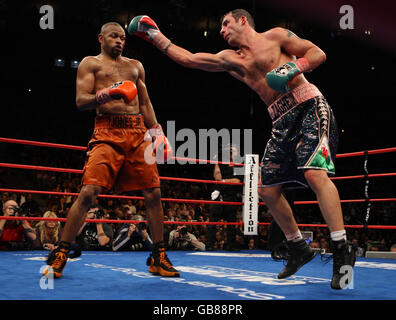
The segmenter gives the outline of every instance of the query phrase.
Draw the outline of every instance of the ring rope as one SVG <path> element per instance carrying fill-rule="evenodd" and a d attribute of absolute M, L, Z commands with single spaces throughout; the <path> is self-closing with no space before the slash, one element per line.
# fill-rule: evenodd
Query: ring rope
<path fill-rule="evenodd" d="M 11 168 L 24 169 L 42 171 L 47 171 L 67 173 L 82 174 L 83 170 L 79 169 L 59 168 L 55 167 L 43 166 L 28 165 L 9 163 L 0 163 L 0 167 Z M 218 184 L 233 185 L 244 185 L 244 183 L 232 182 L 226 182 L 213 180 L 195 179 L 190 178 L 168 177 L 160 177 L 161 180 L 178 181 L 190 182 L 199 183 Z M 392 173 L 388 173 L 370 174 L 350 176 L 336 177 L 330 177 L 331 180 L 344 180 L 355 179 L 372 178 L 383 177 L 396 176 L 396 172 Z"/>
<path fill-rule="evenodd" d="M 204 200 L 187 199 L 173 198 L 161 198 L 162 201 L 168 202 L 191 203 L 209 204 L 228 205 L 243 205 L 243 202 L 220 201 Z M 16 189 L 4 188 L 0 188 L 0 192 L 21 193 L 44 194 L 50 195 L 67 196 L 78 196 L 78 193 L 65 192 L 49 191 L 30 190 Z M 144 197 L 136 196 L 109 195 L 101 194 L 97 196 L 103 198 L 127 199 L 144 200 Z M 396 198 L 383 198 L 379 199 L 369 199 L 368 202 L 392 202 L 396 201 Z M 366 199 L 353 199 L 349 200 L 339 200 L 343 203 L 355 203 L 366 202 Z M 294 205 L 309 204 L 316 204 L 319 202 L 314 200 L 312 201 L 294 201 Z M 259 202 L 259 205 L 265 205 L 265 202 Z"/>
<path fill-rule="evenodd" d="M 161 198 L 161 200 L 167 202 L 190 203 L 214 204 L 233 205 L 243 205 L 243 202 L 220 201 L 204 200 L 185 199 L 171 198 Z M 80 194 L 76 193 L 66 192 L 48 191 L 30 190 L 14 189 L 4 188 L 0 188 L 0 192 L 20 193 L 43 194 L 51 195 L 66 196 L 77 196 Z M 127 199 L 144 200 L 144 197 L 138 196 L 133 196 L 111 195 L 107 195 L 99 194 L 98 197 L 103 198 L 123 199 Z"/>
<path fill-rule="evenodd" d="M 54 148 L 65 149 L 83 151 L 87 151 L 87 147 L 70 145 L 53 143 L 33 141 L 27 140 L 16 139 L 6 138 L 0 137 L 0 142 L 9 143 L 37 146 Z M 227 162 L 215 160 L 196 159 L 192 158 L 180 157 L 171 157 L 171 159 L 182 161 L 187 161 L 200 163 L 205 164 L 219 164 L 239 166 L 245 166 L 241 163 Z"/>
<path fill-rule="evenodd" d="M 0 142 L 10 143 L 39 146 L 44 147 L 49 147 L 56 148 L 77 150 L 82 151 L 86 151 L 88 147 L 70 145 L 53 143 L 16 139 L 0 137 Z M 350 153 L 338 154 L 337 153 L 336 158 L 340 158 L 360 156 L 364 156 L 366 152 L 370 155 L 383 153 L 396 152 L 396 147 L 392 147 L 390 148 L 386 148 L 373 150 L 354 152 Z M 208 160 L 188 158 L 178 157 L 172 157 L 177 160 L 192 161 L 213 164 L 220 163 L 218 164 L 223 164 L 244 165 L 242 164 L 235 163 L 229 162 L 223 162 L 212 160 Z"/>
<path fill-rule="evenodd" d="M 208 222 L 186 221 L 163 221 L 164 224 L 177 225 L 237 225 L 239 226 L 243 225 L 243 222 Z M 0 220 L 17 220 L 40 221 L 47 221 L 66 222 L 68 218 L 58 218 L 30 217 L 0 216 Z M 125 220 L 103 219 L 86 219 L 85 222 L 96 223 L 133 223 L 148 222 L 145 220 Z M 346 228 L 362 228 L 390 230 L 396 230 L 396 226 L 388 225 L 369 225 L 365 227 L 364 225 L 345 225 Z M 298 224 L 299 227 L 328 227 L 328 224 Z M 270 225 L 270 222 L 259 222 L 258 225 Z"/>

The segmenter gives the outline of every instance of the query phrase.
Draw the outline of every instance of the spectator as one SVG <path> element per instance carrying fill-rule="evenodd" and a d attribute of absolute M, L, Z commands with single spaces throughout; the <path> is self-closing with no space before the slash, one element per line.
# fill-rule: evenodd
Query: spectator
<path fill-rule="evenodd" d="M 152 241 L 147 231 L 147 226 L 145 222 L 142 222 L 138 224 L 123 224 L 118 231 L 116 236 L 112 244 L 112 251 L 132 251 L 145 250 L 152 251 Z"/>
<path fill-rule="evenodd" d="M 190 233 L 185 225 L 179 225 L 176 229 L 171 231 L 169 237 L 168 243 L 170 248 L 174 250 L 178 249 L 187 250 L 194 250 L 205 251 L 205 244 L 199 241 L 194 234 Z"/>
<path fill-rule="evenodd" d="M 325 252 L 329 252 L 329 244 L 325 237 L 321 236 L 319 240 L 320 248 L 325 250 Z"/>
<path fill-rule="evenodd" d="M 396 244 L 393 244 L 390 249 L 391 252 L 396 252 Z"/>
<path fill-rule="evenodd" d="M 36 239 L 33 244 L 33 248 L 39 250 L 43 250 L 43 249 L 52 251 L 55 247 L 59 240 L 61 236 L 61 230 L 59 221 L 40 221 L 36 226 Z M 48 211 L 43 214 L 43 218 L 57 218 L 56 212 Z"/>
<path fill-rule="evenodd" d="M 20 210 L 23 215 L 30 216 L 40 216 L 40 213 L 39 206 L 36 200 L 33 199 L 33 195 L 31 194 L 27 194 L 26 199 L 26 201 L 21 205 Z"/>
<path fill-rule="evenodd" d="M 256 250 L 257 248 L 255 243 L 255 239 L 252 237 L 251 237 L 248 242 L 248 250 Z"/>
<path fill-rule="evenodd" d="M 384 238 L 382 238 L 380 242 L 379 251 L 388 251 L 388 247 L 386 242 Z"/>
<path fill-rule="evenodd" d="M 9 193 L 7 192 L 3 192 L 1 196 L 1 209 L 5 208 L 4 207 L 5 201 L 6 203 L 9 199 Z"/>
<path fill-rule="evenodd" d="M 312 248 L 319 249 L 320 247 L 320 245 L 318 241 L 311 241 L 310 243 L 310 247 Z"/>
<path fill-rule="evenodd" d="M 193 230 L 193 233 L 199 235 L 204 234 L 206 239 L 207 230 L 207 225 L 194 225 L 192 226 Z M 205 218 L 201 215 L 200 214 L 197 218 L 197 221 L 200 222 L 205 222 L 204 219 Z"/>
<path fill-rule="evenodd" d="M 258 231 L 257 244 L 258 249 L 264 250 L 268 250 L 268 229 L 267 227 L 263 225 L 259 225 L 258 227 Z"/>
<path fill-rule="evenodd" d="M 204 233 L 202 234 L 200 234 L 198 238 L 198 242 L 199 241 L 206 245 L 206 234 Z"/>
<path fill-rule="evenodd" d="M 26 220 L 10 221 L 12 220 L 0 220 L 0 250 L 24 250 L 31 249 L 32 243 L 36 239 L 36 235 L 33 229 L 30 225 Z M 9 200 L 4 202 L 2 211 L 4 216 L 18 216 L 20 209 L 17 204 L 14 200 Z"/>
<path fill-rule="evenodd" d="M 123 206 L 128 208 L 131 213 L 134 214 L 136 213 L 136 208 L 133 203 L 131 199 L 128 199 L 126 204 L 123 205 Z"/>
<path fill-rule="evenodd" d="M 168 208 L 166 212 L 167 220 L 170 221 L 176 221 L 174 220 L 175 214 L 175 210 L 170 208 L 169 209 Z"/>
<path fill-rule="evenodd" d="M 213 249 L 223 250 L 224 249 L 226 240 L 225 241 L 224 236 L 222 232 L 221 231 L 217 231 L 216 233 L 214 245 Z"/>
<path fill-rule="evenodd" d="M 248 245 L 249 239 L 245 237 L 243 233 L 239 228 L 235 228 L 234 226 L 226 226 L 225 233 L 225 243 L 227 243 L 228 235 L 230 234 L 226 231 L 231 227 L 234 228 L 235 232 L 233 235 L 233 244 L 231 247 L 230 245 L 226 246 L 226 250 L 235 251 L 245 250 L 248 249 Z M 255 248 L 257 247 L 255 241 Z"/>
<path fill-rule="evenodd" d="M 82 250 L 111 250 L 111 242 L 113 238 L 113 230 L 108 224 L 104 223 L 89 223 L 85 222 L 77 234 L 77 243 L 81 246 Z M 102 209 L 96 206 L 90 208 L 87 214 L 87 219 L 103 219 L 104 213 Z"/>

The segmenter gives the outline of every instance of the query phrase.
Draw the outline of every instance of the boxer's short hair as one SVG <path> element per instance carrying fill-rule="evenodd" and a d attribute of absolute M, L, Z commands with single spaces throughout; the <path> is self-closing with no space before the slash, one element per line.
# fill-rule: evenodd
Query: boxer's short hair
<path fill-rule="evenodd" d="M 110 21 L 112 22 L 108 22 L 104 24 L 103 24 L 100 30 L 100 34 L 103 34 L 105 30 L 108 26 L 117 26 L 121 28 L 122 30 L 123 28 L 118 22 Z"/>
<path fill-rule="evenodd" d="M 237 21 L 243 16 L 245 16 L 246 17 L 249 24 L 254 30 L 255 28 L 255 24 L 254 20 L 252 16 L 249 12 L 244 9 L 235 9 L 233 10 L 228 12 L 223 15 L 220 20 L 222 22 L 225 16 L 229 14 L 231 14 L 236 21 Z"/>

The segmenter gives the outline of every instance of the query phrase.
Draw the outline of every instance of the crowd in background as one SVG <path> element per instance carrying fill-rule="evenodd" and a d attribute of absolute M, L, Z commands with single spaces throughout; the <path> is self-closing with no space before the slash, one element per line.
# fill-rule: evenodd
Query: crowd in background
<path fill-rule="evenodd" d="M 31 217 L 50 217 L 67 218 L 68 212 L 80 189 L 80 175 L 76 174 L 44 171 L 26 171 L 2 168 L 0 172 L 1 187 L 9 187 L 13 181 L 23 181 L 26 187 L 30 189 L 72 193 L 68 195 L 43 195 L 2 192 L 0 207 L 8 200 L 15 200 L 20 209 L 19 215 L 25 215 Z M 94 205 L 92 218 L 103 219 L 141 221 L 132 224 L 118 223 L 103 223 L 107 241 L 105 245 L 87 246 L 85 250 L 149 250 L 151 240 L 148 226 L 143 221 L 147 219 L 144 199 L 118 199 L 99 197 Z M 188 225 L 172 224 L 172 222 L 210 222 L 210 208 L 208 204 L 193 204 L 162 201 L 165 219 L 164 237 L 169 249 L 205 250 L 208 225 Z M 259 206 L 259 222 L 268 223 L 259 227 L 258 236 L 244 236 L 242 226 L 217 225 L 213 250 L 269 250 L 268 241 L 269 224 L 273 219 L 265 206 Z M 396 251 L 396 233 L 392 230 L 347 228 L 348 237 L 359 248 L 362 255 L 366 250 L 374 251 Z M 206 184 L 162 180 L 161 185 L 162 198 L 209 200 L 214 187 Z M 27 246 L 2 246 L 9 249 L 46 249 L 51 250 L 60 238 L 64 222 L 45 222 L 29 221 L 36 234 L 36 240 Z M 396 207 L 394 202 L 378 203 L 371 205 L 370 224 L 396 225 Z M 324 222 L 316 205 L 295 206 L 294 211 L 298 223 L 323 224 Z M 345 224 L 361 224 L 366 210 L 366 204 L 362 203 L 343 204 Z M 313 231 L 311 246 L 329 251 L 329 232 L 327 228 L 319 227 L 302 227 L 302 231 Z M 166 171 L 166 176 L 182 176 L 192 178 L 209 178 L 211 170 L 209 166 L 202 166 L 195 172 L 210 172 L 203 177 L 188 176 L 188 172 L 195 166 L 180 166 L 174 165 Z M 98 224 L 90 223 L 79 231 L 87 237 L 97 237 L 100 232 L 97 228 Z M 236 228 L 235 239 L 227 239 L 227 228 Z M 242 207 L 238 206 L 237 222 L 242 222 Z M 59 157 L 56 164 L 61 167 L 69 167 L 64 163 L 59 163 Z M 226 244 L 233 242 L 232 249 Z M 137 191 L 133 196 L 142 196 Z M 89 226 L 93 231 L 88 233 Z"/>

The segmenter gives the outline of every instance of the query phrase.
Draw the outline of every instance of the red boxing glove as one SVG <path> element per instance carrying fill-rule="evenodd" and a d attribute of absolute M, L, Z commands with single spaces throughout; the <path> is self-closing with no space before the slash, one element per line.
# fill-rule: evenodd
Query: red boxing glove
<path fill-rule="evenodd" d="M 154 20 L 149 17 L 145 15 L 140 15 L 142 16 L 137 16 L 132 19 L 128 27 L 128 30 L 129 34 L 138 36 L 149 42 L 152 42 L 156 36 L 160 31 L 157 25 L 154 21 Z"/>
<path fill-rule="evenodd" d="M 171 146 L 162 129 L 161 125 L 157 123 L 149 129 L 149 133 L 151 136 L 153 140 L 153 147 L 157 160 L 161 160 L 165 161 L 169 160 L 172 156 L 173 155 L 173 151 Z"/>
<path fill-rule="evenodd" d="M 125 103 L 128 104 L 133 101 L 136 97 L 137 93 L 137 89 L 135 83 L 132 81 L 124 81 L 118 82 L 109 87 L 96 92 L 96 99 L 99 104 L 104 104 L 115 99 L 124 99 Z"/>
<path fill-rule="evenodd" d="M 128 33 L 131 35 L 135 35 L 155 45 L 161 51 L 166 54 L 168 48 L 171 44 L 171 41 L 161 33 L 157 25 L 152 18 L 146 15 L 140 15 L 142 16 L 137 16 L 132 19 L 128 27 Z"/>

